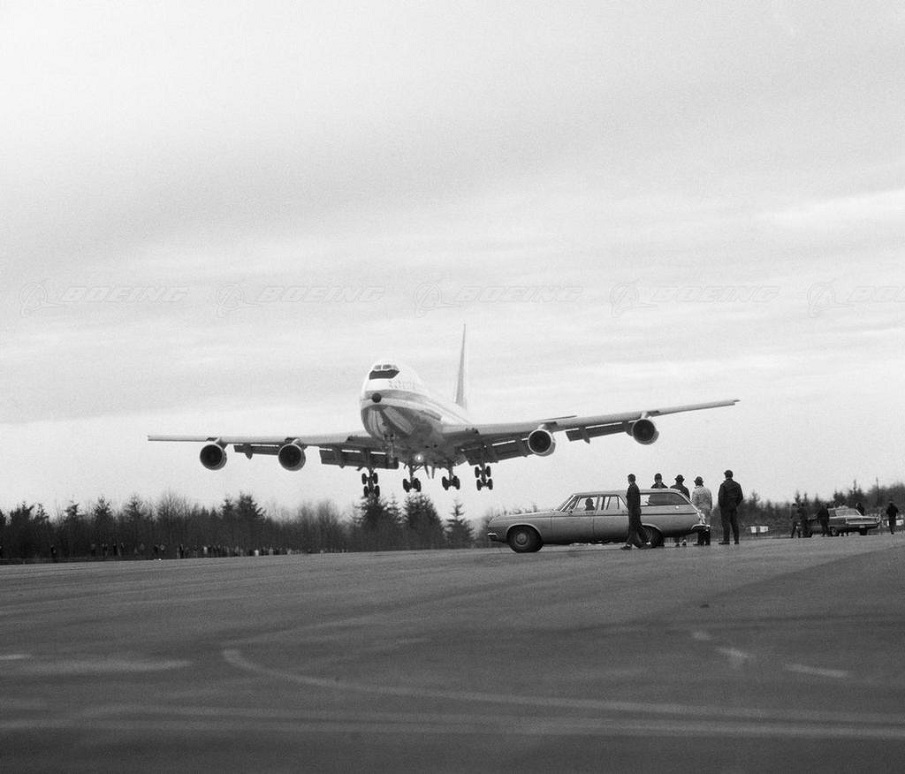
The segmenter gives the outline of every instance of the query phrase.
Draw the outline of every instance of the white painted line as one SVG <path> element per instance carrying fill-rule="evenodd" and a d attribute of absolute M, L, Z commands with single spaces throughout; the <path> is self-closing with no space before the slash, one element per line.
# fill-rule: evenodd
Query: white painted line
<path fill-rule="evenodd" d="M 797 664 L 789 664 L 784 666 L 785 671 L 802 674 L 839 679 L 843 679 L 849 677 L 850 673 L 844 670 L 828 669 L 813 667 Z"/>
<path fill-rule="evenodd" d="M 729 658 L 730 664 L 733 668 L 739 669 L 748 661 L 753 660 L 754 656 L 750 653 L 733 648 L 717 648 L 717 652 Z"/>

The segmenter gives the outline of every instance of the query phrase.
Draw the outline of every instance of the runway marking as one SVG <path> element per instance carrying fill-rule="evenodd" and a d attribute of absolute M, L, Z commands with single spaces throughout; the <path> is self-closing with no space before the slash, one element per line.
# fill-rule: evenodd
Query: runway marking
<path fill-rule="evenodd" d="M 699 641 L 710 641 L 714 638 L 710 634 L 705 631 L 694 631 L 691 636 L 694 640 Z"/>
<path fill-rule="evenodd" d="M 619 717 L 593 720 L 572 717 L 562 719 L 568 724 L 586 722 L 605 724 L 607 728 L 613 728 L 613 724 L 629 723 L 628 727 L 619 729 L 619 733 L 629 733 L 629 727 L 663 733 L 708 733 L 745 734 L 755 736 L 790 736 L 801 735 L 819 738 L 830 738 L 842 736 L 905 740 L 905 716 L 892 716 L 873 713 L 846 713 L 798 709 L 772 710 L 738 707 L 698 706 L 678 704 L 546 697 L 435 689 L 400 685 L 372 685 L 304 675 L 263 666 L 248 660 L 236 649 L 224 649 L 221 654 L 227 663 L 240 670 L 286 682 L 333 691 L 364 693 L 403 698 L 415 698 L 540 708 L 613 713 Z M 626 715 L 647 715 L 676 716 L 680 721 L 636 718 L 628 722 Z M 520 717 L 506 732 L 520 733 L 528 720 Z"/>
<path fill-rule="evenodd" d="M 783 667 L 785 671 L 809 675 L 839 679 L 850 677 L 849 671 L 843 670 L 818 668 L 797 664 L 788 664 Z"/>
<path fill-rule="evenodd" d="M 30 654 L 17 654 L 0 654 L 0 661 L 15 661 L 26 660 L 31 658 Z"/>
<path fill-rule="evenodd" d="M 744 651 L 734 648 L 729 647 L 725 648 L 717 648 L 717 652 L 728 657 L 731 666 L 736 669 L 743 667 L 745 663 L 754 659 L 753 655 Z"/>
<path fill-rule="evenodd" d="M 102 658 L 65 659 L 42 661 L 30 661 L 19 667 L 17 671 L 21 674 L 41 676 L 48 675 L 92 675 L 116 673 L 140 673 L 166 671 L 190 666 L 190 661 L 177 659 L 165 660 L 131 659 L 119 657 Z"/>

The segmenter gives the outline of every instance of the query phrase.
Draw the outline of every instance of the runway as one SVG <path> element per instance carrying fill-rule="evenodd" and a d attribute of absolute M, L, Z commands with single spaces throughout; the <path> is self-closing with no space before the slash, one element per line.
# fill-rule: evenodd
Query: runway
<path fill-rule="evenodd" d="M 633 551 L 581 546 L 517 556 L 507 548 L 487 550 L 92 563 L 0 567 L 0 765 L 6 771 L 147 771 L 155 770 L 374 771 L 900 771 L 905 763 L 905 671 L 902 666 L 905 535 L 867 537 L 746 540 L 740 545 Z"/>

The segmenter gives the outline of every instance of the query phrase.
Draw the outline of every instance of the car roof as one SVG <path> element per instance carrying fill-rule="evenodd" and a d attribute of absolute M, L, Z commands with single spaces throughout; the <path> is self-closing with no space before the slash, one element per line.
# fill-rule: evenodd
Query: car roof
<path fill-rule="evenodd" d="M 605 495 L 618 495 L 623 496 L 627 493 L 622 489 L 608 489 L 604 490 L 598 490 L 579 492 L 574 493 L 569 497 L 576 496 L 587 497 Z M 679 490 L 670 488 L 639 488 L 640 493 L 644 494 L 670 492 L 674 492 L 684 497 L 684 493 Z"/>

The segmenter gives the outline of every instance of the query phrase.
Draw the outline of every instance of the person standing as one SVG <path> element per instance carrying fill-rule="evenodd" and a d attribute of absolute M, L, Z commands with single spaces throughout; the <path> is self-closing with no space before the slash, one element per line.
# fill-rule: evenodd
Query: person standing
<path fill-rule="evenodd" d="M 821 528 L 821 534 L 825 537 L 829 535 L 829 512 L 825 503 L 819 503 L 819 507 L 816 514 L 816 517 Z"/>
<path fill-rule="evenodd" d="M 738 509 L 744 498 L 741 486 L 734 480 L 733 471 L 728 469 L 724 472 L 725 480 L 721 483 L 718 493 L 718 503 L 720 510 L 722 533 L 721 545 L 729 545 L 729 533 L 731 529 L 735 545 L 739 544 Z"/>
<path fill-rule="evenodd" d="M 623 550 L 630 550 L 634 547 L 645 548 L 651 546 L 646 540 L 646 533 L 641 521 L 641 502 L 640 491 L 636 483 L 636 478 L 634 474 L 628 474 L 628 487 L 626 493 L 626 500 L 628 511 L 628 534 Z"/>
<path fill-rule="evenodd" d="M 650 488 L 655 489 L 665 489 L 667 488 L 666 484 L 662 480 L 662 473 L 656 473 L 654 477 L 654 481 Z"/>
<path fill-rule="evenodd" d="M 892 500 L 890 500 L 885 510 L 888 522 L 888 526 L 890 534 L 894 534 L 896 525 L 897 517 L 899 510 Z"/>
<path fill-rule="evenodd" d="M 675 483 L 669 488 L 681 492 L 687 498 L 691 497 L 689 491 L 684 485 L 684 477 L 680 474 L 675 477 Z M 683 537 L 675 537 L 675 547 L 687 545 L 686 539 Z"/>
<path fill-rule="evenodd" d="M 800 503 L 793 505 L 790 512 L 791 524 L 792 528 L 790 538 L 800 538 L 805 536 L 803 531 L 806 529 L 807 519 L 806 508 Z"/>
<path fill-rule="evenodd" d="M 697 476 L 694 481 L 696 487 L 692 490 L 691 497 L 691 502 L 703 515 L 707 530 L 698 533 L 698 538 L 697 545 L 710 545 L 710 529 L 712 509 L 712 493 L 704 484 L 702 476 Z"/>

